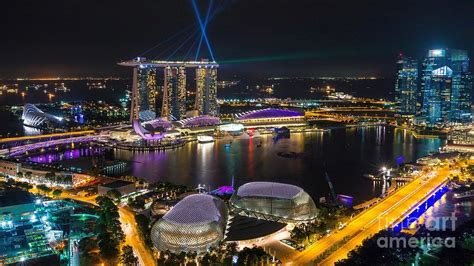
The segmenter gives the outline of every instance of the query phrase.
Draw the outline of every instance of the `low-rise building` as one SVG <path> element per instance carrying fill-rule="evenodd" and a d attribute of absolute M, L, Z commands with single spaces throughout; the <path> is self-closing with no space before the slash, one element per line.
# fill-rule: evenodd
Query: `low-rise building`
<path fill-rule="evenodd" d="M 0 173 L 1 173 L 9 177 L 16 177 L 17 175 L 21 170 L 21 163 L 12 161 L 0 161 Z"/>
<path fill-rule="evenodd" d="M 101 195 L 106 195 L 108 191 L 112 190 L 116 190 L 120 192 L 122 196 L 133 192 L 136 190 L 134 182 L 130 182 L 121 180 L 117 180 L 115 181 L 104 184 L 102 184 L 98 185 L 98 194 Z"/>
<path fill-rule="evenodd" d="M 21 190 L 10 190 L 0 192 L 0 265 L 17 265 L 20 263 L 26 265 L 59 265 L 59 257 L 50 246 L 46 234 L 46 227 L 43 220 L 38 216 L 35 201 L 33 197 L 29 192 Z"/>
<path fill-rule="evenodd" d="M 19 222 L 25 220 L 30 220 L 31 216 L 34 215 L 35 207 L 34 201 L 32 196 L 29 192 L 22 190 L 8 190 L 0 192 L 0 226 L 4 224 L 3 221 L 8 225 L 8 221 Z"/>
<path fill-rule="evenodd" d="M 268 127 L 295 126 L 303 126 L 307 125 L 304 114 L 297 111 L 282 109 L 278 109 L 266 108 L 268 109 L 256 110 L 238 114 L 235 117 L 235 122 L 242 124 L 247 128 Z"/>

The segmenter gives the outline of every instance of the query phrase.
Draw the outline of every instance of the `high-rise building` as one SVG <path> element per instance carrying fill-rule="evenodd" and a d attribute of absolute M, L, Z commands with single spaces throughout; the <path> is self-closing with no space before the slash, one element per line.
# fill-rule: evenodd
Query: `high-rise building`
<path fill-rule="evenodd" d="M 162 117 L 167 118 L 173 120 L 179 120 L 184 118 L 186 113 L 186 70 L 184 66 L 180 66 L 176 67 L 172 66 L 168 66 L 164 68 L 164 73 L 165 81 L 164 79 L 163 98 L 162 113 Z"/>
<path fill-rule="evenodd" d="M 196 93 L 195 108 L 199 113 L 201 115 L 206 115 L 217 116 L 219 111 L 218 109 L 217 96 L 217 68 L 212 66 L 208 67 L 206 66 L 196 68 Z"/>
<path fill-rule="evenodd" d="M 214 61 L 203 60 L 199 61 L 168 61 L 148 60 L 142 57 L 138 57 L 131 60 L 117 63 L 122 66 L 133 67 L 133 85 L 130 99 L 131 105 L 130 119 L 132 123 L 137 120 L 146 121 L 155 119 L 157 115 L 157 102 L 159 92 L 163 91 L 162 96 L 163 98 L 161 110 L 161 118 L 168 120 L 180 120 L 186 118 L 187 105 L 186 100 L 187 96 L 186 85 L 186 68 L 196 68 L 196 86 L 197 90 L 196 107 L 188 116 L 207 115 L 218 116 L 217 91 L 217 68 L 220 66 Z M 157 69 L 164 69 L 164 82 L 163 87 L 158 86 L 156 77 Z"/>
<path fill-rule="evenodd" d="M 469 58 L 466 50 L 437 49 L 435 50 L 429 50 L 427 57 L 423 60 L 421 84 L 421 118 L 429 125 L 442 124 L 450 122 L 469 122 L 471 119 L 471 92 L 472 86 L 471 79 L 471 75 L 469 71 Z"/>
<path fill-rule="evenodd" d="M 397 116 L 402 117 L 412 117 L 416 114 L 417 106 L 418 80 L 418 61 L 415 59 L 401 55 L 400 56 L 397 62 L 398 67 L 396 84 L 395 85 L 395 92 L 396 112 Z"/>
<path fill-rule="evenodd" d="M 134 68 L 133 77 L 131 104 L 130 121 L 139 120 L 146 121 L 154 119 L 156 116 L 156 99 L 157 93 L 156 68 L 149 66 L 145 65 L 141 65 Z"/>

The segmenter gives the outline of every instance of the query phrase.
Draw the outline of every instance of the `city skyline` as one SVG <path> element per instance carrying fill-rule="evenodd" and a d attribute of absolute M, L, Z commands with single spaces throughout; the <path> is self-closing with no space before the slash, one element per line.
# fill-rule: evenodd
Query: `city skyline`
<path fill-rule="evenodd" d="M 323 0 L 275 1 L 230 0 L 48 1 L 19 0 L 1 4 L 0 30 L 8 40 L 0 43 L 0 243 L 0 265 L 102 266 L 221 265 L 303 266 L 326 265 L 471 265 L 474 261 L 474 160 L 473 83 L 471 57 L 474 53 L 473 1 L 372 1 L 347 2 Z M 83 78 L 45 78 L 51 76 L 87 77 Z"/>
<path fill-rule="evenodd" d="M 435 15 L 441 1 L 398 2 L 396 6 L 379 2 L 366 5 L 355 3 L 336 4 L 325 1 L 302 1 L 298 5 L 282 2 L 269 4 L 244 1 L 214 1 L 214 11 L 207 27 L 209 38 L 215 50 L 216 60 L 221 66 L 220 76 L 225 77 L 236 75 L 261 76 L 369 76 L 392 77 L 395 69 L 392 63 L 400 51 L 422 57 L 424 50 L 450 47 L 467 50 L 472 55 L 474 39 L 468 30 L 473 26 L 467 11 L 473 8 L 472 1 L 458 1 L 445 8 L 442 19 Z M 177 32 L 197 23 L 189 1 L 163 2 L 144 2 L 135 6 L 143 12 L 130 13 L 127 4 L 120 2 L 106 8 L 96 2 L 64 3 L 55 9 L 46 9 L 28 0 L 11 3 L 2 3 L 7 13 L 2 22 L 2 30 L 9 40 L 0 44 L 0 54 L 4 60 L 0 68 L 5 77 L 83 76 L 93 74 L 127 76 L 127 72 L 115 66 L 114 62 L 132 58 L 170 37 Z M 205 14 L 207 1 L 198 1 L 201 14 Z M 122 14 L 141 20 L 119 20 Z M 160 27 L 172 18 L 172 25 Z M 169 10 L 158 16 L 156 10 Z M 35 49 L 26 49 L 26 45 L 34 44 Z M 39 10 L 31 14 L 30 9 Z M 438 23 L 440 19 L 445 23 Z"/>
<path fill-rule="evenodd" d="M 422 124 L 432 126 L 436 124 L 459 123 L 466 123 L 472 120 L 471 108 L 472 100 L 472 76 L 470 70 L 470 59 L 466 50 L 444 48 L 446 49 L 440 49 L 430 50 L 426 52 L 424 57 L 419 59 L 402 54 L 399 55 L 397 77 L 395 84 L 395 100 L 397 116 L 406 119 L 412 119 L 412 123 L 421 125 Z"/>

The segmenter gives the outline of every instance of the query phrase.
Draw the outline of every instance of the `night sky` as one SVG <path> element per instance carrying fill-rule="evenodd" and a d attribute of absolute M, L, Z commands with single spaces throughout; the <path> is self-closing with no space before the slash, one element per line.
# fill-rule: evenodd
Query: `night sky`
<path fill-rule="evenodd" d="M 276 0 L 214 0 L 211 19 L 207 31 L 216 59 L 222 66 L 219 76 L 226 78 L 235 75 L 247 75 L 256 77 L 277 76 L 354 76 L 369 75 L 385 77 L 393 76 L 396 56 L 400 52 L 420 56 L 426 49 L 444 47 L 466 49 L 474 55 L 474 0 L 439 1 L 435 0 L 364 1 Z M 134 57 L 180 32 L 174 39 L 145 54 L 145 57 L 165 59 L 182 44 L 174 55 L 174 59 L 181 59 L 187 54 L 193 60 L 196 49 L 190 45 L 199 38 L 197 21 L 190 0 L 16 0 L 0 2 L 0 78 L 18 77 L 71 76 L 128 76 L 131 72 L 116 65 L 117 61 Z M 209 1 L 197 0 L 203 17 Z M 203 44 L 202 56 L 206 56 L 206 49 Z"/>

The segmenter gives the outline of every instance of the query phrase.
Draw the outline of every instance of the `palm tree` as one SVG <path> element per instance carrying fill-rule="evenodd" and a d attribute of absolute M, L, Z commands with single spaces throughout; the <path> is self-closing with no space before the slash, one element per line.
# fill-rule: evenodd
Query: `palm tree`
<path fill-rule="evenodd" d="M 33 172 L 27 171 L 25 174 L 25 178 L 30 179 L 31 179 L 32 173 Z"/>

